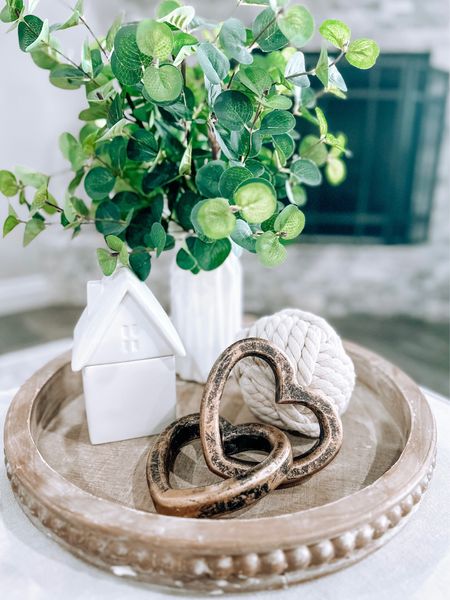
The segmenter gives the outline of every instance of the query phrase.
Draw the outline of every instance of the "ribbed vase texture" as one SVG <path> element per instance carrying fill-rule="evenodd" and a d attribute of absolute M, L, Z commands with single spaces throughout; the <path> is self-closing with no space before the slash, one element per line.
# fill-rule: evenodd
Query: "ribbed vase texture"
<path fill-rule="evenodd" d="M 182 358 L 177 357 L 177 373 L 181 378 L 202 383 L 206 382 L 210 369 L 220 354 L 235 338 L 242 325 L 242 271 L 239 258 L 232 252 L 225 263 L 217 269 L 208 272 L 202 271 L 196 275 L 181 269 L 173 263 L 171 271 L 171 319 L 186 348 L 186 357 Z"/>

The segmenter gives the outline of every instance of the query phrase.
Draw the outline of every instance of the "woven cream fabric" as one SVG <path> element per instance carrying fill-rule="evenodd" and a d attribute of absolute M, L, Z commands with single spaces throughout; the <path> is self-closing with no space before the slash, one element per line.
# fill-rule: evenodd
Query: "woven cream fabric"
<path fill-rule="evenodd" d="M 286 309 L 273 315 L 261 318 L 248 328 L 242 331 L 239 338 L 260 337 L 271 341 L 286 353 L 292 364 L 299 384 L 312 392 L 322 395 L 331 400 L 341 415 L 347 409 L 355 384 L 355 373 L 353 364 L 343 347 L 342 342 L 335 330 L 322 318 L 310 313 L 295 309 Z M 309 409 L 296 405 L 279 406 L 275 402 L 275 390 L 273 373 L 268 365 L 260 359 L 245 359 L 238 364 L 235 370 L 235 376 L 240 386 L 244 400 L 254 415 L 267 422 L 286 430 L 298 432 L 313 437 L 319 437 L 319 428 L 316 418 Z"/>

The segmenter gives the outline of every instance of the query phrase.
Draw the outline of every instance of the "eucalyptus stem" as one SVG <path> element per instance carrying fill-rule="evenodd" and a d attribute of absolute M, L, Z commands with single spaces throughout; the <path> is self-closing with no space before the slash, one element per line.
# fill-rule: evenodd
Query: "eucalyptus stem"
<path fill-rule="evenodd" d="M 83 17 L 81 14 L 79 17 L 81 22 L 82 22 L 93 38 L 97 44 L 100 50 L 106 59 L 107 60 L 109 60 L 109 56 L 104 48 L 98 38 L 92 30 L 89 25 Z"/>
<path fill-rule="evenodd" d="M 134 111 L 136 107 L 134 102 L 129 92 L 126 92 L 126 98 L 132 112 Z M 139 119 L 135 117 L 134 116 L 136 124 L 138 124 L 139 127 L 144 129 L 144 123 Z"/>
<path fill-rule="evenodd" d="M 297 73 L 291 74 L 285 77 L 286 80 L 293 79 L 302 76 L 314 75 L 316 74 L 316 70 L 317 69 L 313 68 L 312 69 L 305 71 Z M 336 65 L 345 55 L 347 51 L 345 47 L 340 53 L 328 66 L 328 68 L 329 68 Z"/>

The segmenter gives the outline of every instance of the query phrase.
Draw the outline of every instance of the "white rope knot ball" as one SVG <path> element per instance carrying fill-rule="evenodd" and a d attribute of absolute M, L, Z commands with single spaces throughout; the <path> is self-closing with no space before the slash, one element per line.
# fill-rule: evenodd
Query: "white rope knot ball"
<path fill-rule="evenodd" d="M 346 410 L 355 385 L 355 373 L 353 363 L 345 351 L 340 337 L 324 319 L 310 313 L 295 309 L 287 309 L 273 315 L 261 318 L 240 334 L 240 338 L 257 337 L 269 340 L 286 353 L 292 364 L 298 384 L 314 393 L 324 396 L 333 402 L 341 415 Z M 319 437 L 320 431 L 316 416 L 308 409 L 299 405 L 276 405 L 275 400 L 275 384 L 273 372 L 264 360 L 255 358 L 248 358 L 239 362 L 235 369 L 235 376 L 240 386 L 245 402 L 254 415 L 265 422 L 286 430 L 293 431 L 312 437 Z"/>

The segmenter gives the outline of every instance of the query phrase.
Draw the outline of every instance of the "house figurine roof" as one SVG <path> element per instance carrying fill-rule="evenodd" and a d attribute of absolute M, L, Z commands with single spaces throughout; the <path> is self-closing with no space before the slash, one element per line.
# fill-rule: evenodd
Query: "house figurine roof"
<path fill-rule="evenodd" d="M 72 356 L 72 370 L 78 371 L 89 365 L 105 362 L 119 362 L 118 353 L 114 356 L 115 348 L 121 343 L 115 332 L 118 327 L 117 316 L 127 303 L 128 314 L 135 313 L 139 322 L 144 324 L 146 329 L 151 330 L 147 340 L 147 344 L 134 359 L 148 358 L 171 355 L 185 356 L 185 350 L 181 340 L 168 316 L 146 284 L 142 282 L 127 268 L 119 268 L 114 275 L 88 284 L 88 303 L 74 331 L 74 342 Z M 152 334 L 157 339 L 153 351 L 161 349 L 160 354 L 149 351 L 148 342 Z M 99 351 L 103 345 L 103 351 Z"/>

